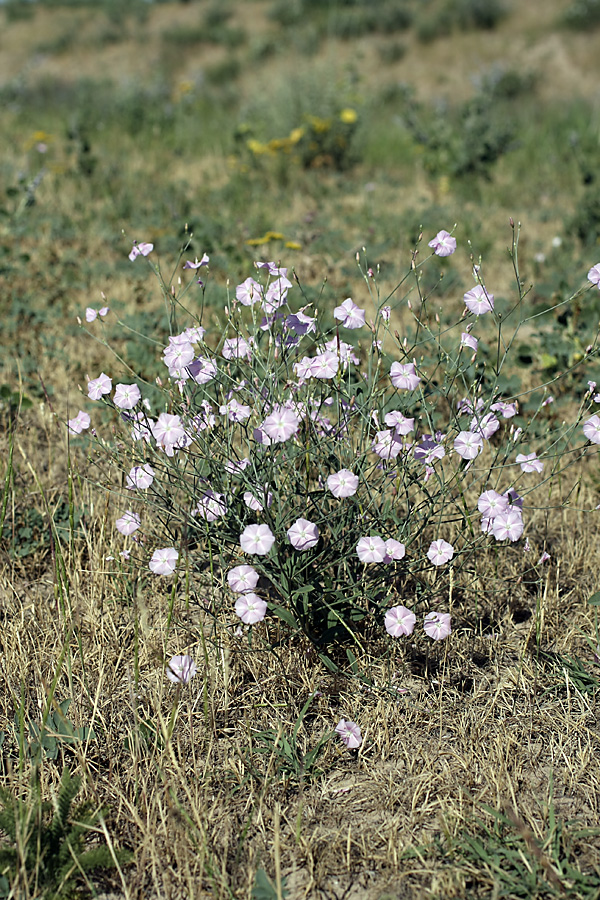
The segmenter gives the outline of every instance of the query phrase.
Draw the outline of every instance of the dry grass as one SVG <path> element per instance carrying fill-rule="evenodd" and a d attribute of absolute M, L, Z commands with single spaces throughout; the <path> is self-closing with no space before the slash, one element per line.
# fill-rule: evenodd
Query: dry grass
<path fill-rule="evenodd" d="M 589 515 L 569 509 L 547 519 L 540 512 L 529 527 L 530 557 L 517 550 L 499 564 L 492 558 L 478 560 L 477 615 L 456 582 L 450 599 L 455 632 L 445 644 L 427 649 L 422 639 L 373 638 L 358 655 L 356 673 L 348 662 L 333 676 L 304 642 L 295 640 L 273 652 L 266 648 L 277 637 L 274 625 L 256 626 L 252 647 L 233 632 L 235 615 L 214 624 L 204 603 L 218 587 L 202 578 L 171 590 L 137 578 L 135 588 L 109 573 L 113 511 L 106 497 L 84 484 L 73 499 L 87 503 L 85 532 L 65 554 L 65 575 L 57 576 L 57 549 L 18 562 L 2 555 L 2 722 L 7 726 L 2 781 L 14 791 L 24 790 L 30 772 L 21 767 L 11 723 L 22 702 L 27 718 L 39 721 L 50 698 L 74 700 L 69 715 L 77 726 L 93 725 L 96 738 L 76 745 L 41 766 L 43 792 L 55 791 L 63 762 L 85 776 L 85 794 L 105 809 L 106 830 L 112 842 L 135 849 L 135 861 L 103 886 L 124 897 L 250 897 L 257 866 L 285 878 L 291 897 L 494 897 L 504 882 L 471 853 L 464 841 L 495 827 L 488 807 L 505 816 L 504 833 L 513 833 L 530 865 L 541 868 L 539 896 L 548 896 L 548 881 L 563 895 L 571 883 L 552 857 L 549 838 L 553 815 L 568 836 L 562 849 L 583 873 L 598 871 L 600 837 L 576 837 L 580 828 L 598 829 L 599 729 L 596 699 L 600 681 L 590 642 L 596 642 L 593 609 L 587 606 L 600 562 Z M 28 414 L 30 427 L 16 431 L 18 472 L 13 491 L 37 493 L 34 473 L 48 488 L 66 478 L 65 458 L 51 450 L 46 473 L 34 468 L 44 441 L 56 445 L 55 422 L 35 410 Z M 317 763 L 320 774 L 286 771 L 275 746 L 283 734 L 290 738 L 304 703 L 317 691 L 297 734 L 302 755 L 343 718 L 359 722 L 365 739 L 359 751 L 347 751 L 333 737 Z M 194 655 L 200 672 L 188 687 L 179 690 L 164 679 L 165 660 L 182 651 Z M 580 658 L 589 679 L 580 691 L 567 658 Z M 580 507 L 593 508 L 597 497 L 585 486 L 577 499 Z M 532 565 L 545 545 L 553 558 L 546 567 Z M 272 747 L 260 743 L 259 731 L 272 733 Z"/>

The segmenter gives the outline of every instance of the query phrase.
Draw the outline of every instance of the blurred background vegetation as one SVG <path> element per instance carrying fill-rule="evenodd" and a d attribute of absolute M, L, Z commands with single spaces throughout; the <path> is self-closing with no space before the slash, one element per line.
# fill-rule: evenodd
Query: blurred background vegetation
<path fill-rule="evenodd" d="M 297 270 L 304 283 L 327 281 L 331 299 L 352 293 L 356 281 L 355 254 L 365 246 L 385 289 L 394 286 L 422 229 L 427 240 L 440 228 L 456 228 L 462 260 L 447 265 L 439 301 L 462 296 L 469 249 L 484 256 L 487 282 L 497 296 L 511 292 L 509 215 L 523 223 L 522 277 L 536 284 L 527 301 L 543 309 L 577 289 L 596 257 L 600 232 L 599 67 L 593 29 L 600 27 L 600 0 L 371 0 L 264 0 L 160 2 L 105 0 L 7 0 L 0 8 L 0 128 L 4 140 L 0 166 L 0 305 L 6 354 L 0 381 L 10 393 L 22 382 L 28 398 L 49 398 L 81 379 L 97 357 L 76 353 L 77 317 L 105 291 L 109 305 L 134 328 L 148 333 L 158 322 L 147 314 L 157 295 L 144 265 L 133 266 L 126 257 L 133 239 L 153 241 L 167 269 L 191 232 L 190 256 L 210 253 L 212 274 L 207 297 L 223 304 L 222 286 L 251 274 L 253 259 L 280 259 Z M 587 294 L 586 303 L 567 310 L 558 326 L 539 335 L 541 354 L 521 353 L 521 364 L 544 366 L 551 374 L 573 361 L 597 326 L 600 307 Z"/>

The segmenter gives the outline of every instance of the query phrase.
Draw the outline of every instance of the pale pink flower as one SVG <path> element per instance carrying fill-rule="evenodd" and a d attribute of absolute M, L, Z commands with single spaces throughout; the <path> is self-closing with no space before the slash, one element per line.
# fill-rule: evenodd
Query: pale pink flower
<path fill-rule="evenodd" d="M 175 445 L 185 438 L 185 432 L 179 416 L 166 413 L 161 413 L 157 421 L 152 426 L 152 432 L 154 437 L 158 444 L 166 447 Z"/>
<path fill-rule="evenodd" d="M 469 348 L 476 352 L 478 348 L 478 340 L 472 335 L 464 331 L 461 335 L 461 339 L 460 344 Z"/>
<path fill-rule="evenodd" d="M 237 600 L 235 604 L 235 612 L 244 624 L 251 625 L 260 622 L 265 618 L 267 610 L 267 603 L 255 593 L 251 592 L 247 592 L 242 594 Z"/>
<path fill-rule="evenodd" d="M 163 353 L 163 362 L 169 369 L 170 374 L 175 377 L 177 373 L 184 369 L 192 363 L 194 359 L 195 353 L 192 343 L 186 339 L 177 336 L 170 339 L 170 343 L 165 349 Z"/>
<path fill-rule="evenodd" d="M 481 285 L 477 285 L 472 289 L 465 293 L 463 299 L 468 309 L 476 315 L 479 316 L 491 311 L 494 309 L 494 295 L 489 293 Z"/>
<path fill-rule="evenodd" d="M 414 363 L 403 363 L 395 362 L 391 364 L 390 373 L 390 379 L 393 386 L 398 389 L 405 390 L 415 390 L 422 379 L 417 375 Z"/>
<path fill-rule="evenodd" d="M 102 373 L 98 378 L 88 381 L 88 395 L 91 400 L 99 400 L 104 395 L 110 393 L 112 386 L 112 380 L 104 373 Z"/>
<path fill-rule="evenodd" d="M 154 246 L 152 243 L 143 242 L 139 243 L 134 240 L 132 249 L 129 255 L 130 261 L 134 261 L 139 255 L 146 256 L 153 250 Z"/>
<path fill-rule="evenodd" d="M 475 415 L 470 424 L 470 431 L 480 433 L 485 440 L 489 440 L 500 427 L 500 420 L 492 413 L 488 413 L 482 417 Z"/>
<path fill-rule="evenodd" d="M 355 494 L 358 488 L 359 480 L 357 476 L 347 469 L 343 469 L 335 473 L 328 476 L 327 481 L 327 486 L 335 498 L 346 498 Z"/>
<path fill-rule="evenodd" d="M 319 538 L 319 529 L 315 524 L 303 518 L 299 518 L 287 531 L 287 535 L 290 542 L 295 549 L 302 551 L 310 549 L 317 545 Z"/>
<path fill-rule="evenodd" d="M 455 252 L 457 244 L 456 239 L 449 233 L 445 230 L 441 230 L 437 234 L 428 244 L 434 251 L 435 254 L 441 257 L 447 257 Z"/>
<path fill-rule="evenodd" d="M 80 410 L 75 418 L 68 420 L 68 429 L 70 433 L 75 435 L 80 434 L 90 426 L 90 416 L 85 412 Z"/>
<path fill-rule="evenodd" d="M 389 429 L 385 429 L 377 432 L 372 444 L 372 449 L 375 454 L 381 458 L 387 460 L 396 458 L 403 449 L 403 445 L 402 441 L 395 431 Z"/>
<path fill-rule="evenodd" d="M 109 307 L 103 307 L 97 310 L 88 306 L 86 309 L 85 316 L 86 322 L 90 323 L 95 320 L 97 316 L 104 317 L 109 313 Z"/>
<path fill-rule="evenodd" d="M 254 342 L 252 338 L 248 339 L 248 340 L 240 336 L 225 339 L 221 352 L 222 356 L 226 359 L 251 359 Z"/>
<path fill-rule="evenodd" d="M 362 742 L 362 737 L 360 728 L 356 723 L 342 719 L 341 720 L 336 727 L 335 731 L 347 748 L 351 749 L 355 749 L 361 746 Z"/>
<path fill-rule="evenodd" d="M 425 616 L 424 623 L 424 629 L 427 635 L 434 640 L 444 640 L 451 632 L 451 617 L 449 613 L 435 612 L 430 612 Z"/>
<path fill-rule="evenodd" d="M 227 415 L 228 420 L 232 422 L 239 423 L 245 422 L 250 417 L 251 413 L 250 406 L 241 404 L 234 398 L 230 398 L 225 405 L 219 406 L 219 411 L 221 415 Z"/>
<path fill-rule="evenodd" d="M 478 500 L 478 508 L 484 518 L 493 519 L 498 513 L 507 511 L 509 507 L 508 498 L 500 494 L 494 490 L 489 490 L 482 493 Z"/>
<path fill-rule="evenodd" d="M 261 285 L 252 278 L 249 277 L 241 284 L 236 287 L 236 298 L 243 306 L 251 306 L 262 299 L 263 289 Z"/>
<path fill-rule="evenodd" d="M 429 436 L 422 440 L 414 449 L 414 458 L 428 466 L 433 466 L 436 460 L 445 458 L 446 452 L 442 444 L 433 439 Z"/>
<path fill-rule="evenodd" d="M 204 494 L 200 496 L 197 506 L 192 511 L 192 515 L 196 515 L 208 522 L 212 522 L 226 515 L 227 511 L 227 506 L 225 500 L 225 496 L 210 489 L 208 489 Z"/>
<path fill-rule="evenodd" d="M 197 256 L 193 262 L 187 260 L 182 269 L 186 270 L 189 269 L 196 270 L 204 266 L 207 266 L 209 262 L 209 257 L 205 252 L 199 262 Z"/>
<path fill-rule="evenodd" d="M 131 409 L 135 407 L 141 398 L 141 392 L 139 387 L 135 384 L 117 384 L 113 398 L 114 405 L 118 408 L 123 409 Z"/>
<path fill-rule="evenodd" d="M 454 549 L 451 544 L 442 539 L 439 539 L 432 542 L 429 548 L 427 555 L 432 564 L 436 566 L 442 566 L 454 557 Z"/>
<path fill-rule="evenodd" d="M 520 464 L 521 470 L 526 473 L 530 473 L 534 472 L 541 473 L 544 467 L 544 463 L 537 458 L 537 454 L 534 452 L 527 455 L 522 454 L 518 454 L 516 458 L 516 463 Z"/>
<path fill-rule="evenodd" d="M 247 507 L 257 512 L 261 512 L 264 510 L 265 502 L 265 494 L 266 492 L 266 504 L 267 508 L 271 507 L 273 500 L 273 493 L 267 490 L 267 486 L 265 484 L 265 493 L 259 493 L 260 499 L 250 491 L 245 491 L 243 495 L 243 500 Z"/>
<path fill-rule="evenodd" d="M 253 567 L 248 565 L 239 565 L 230 570 L 227 575 L 227 579 L 230 589 L 237 593 L 241 593 L 253 591 L 257 584 L 259 579 L 259 575 Z"/>
<path fill-rule="evenodd" d="M 504 401 L 498 401 L 491 405 L 490 409 L 495 412 L 500 412 L 503 418 L 510 418 L 516 415 L 517 411 L 517 407 L 515 402 L 511 403 Z"/>
<path fill-rule="evenodd" d="M 391 306 L 383 306 L 379 311 L 380 315 L 384 322 L 389 322 L 391 315 Z"/>
<path fill-rule="evenodd" d="M 351 298 L 347 298 L 342 304 L 334 309 L 334 317 L 349 329 L 356 329 L 365 325 L 365 312 L 356 305 Z"/>
<path fill-rule="evenodd" d="M 140 515 L 128 509 L 120 518 L 116 520 L 116 528 L 122 535 L 129 536 L 139 529 L 141 524 L 141 520 Z"/>
<path fill-rule="evenodd" d="M 384 561 L 386 554 L 386 546 L 384 541 L 379 536 L 365 536 L 360 539 L 357 544 L 356 550 L 359 560 L 364 563 L 376 562 L 377 563 Z"/>
<path fill-rule="evenodd" d="M 543 564 L 550 560 L 551 559 L 551 555 L 546 551 L 544 551 L 537 562 L 538 565 Z"/>
<path fill-rule="evenodd" d="M 288 290 L 292 287 L 292 283 L 285 277 L 281 277 L 270 283 L 268 287 L 262 303 L 262 309 L 267 315 L 274 314 L 286 301 Z"/>
<path fill-rule="evenodd" d="M 277 406 L 269 416 L 267 416 L 261 426 L 262 431 L 275 443 L 285 442 L 298 431 L 300 424 L 298 417 L 294 411 L 284 406 Z"/>
<path fill-rule="evenodd" d="M 385 547 L 386 553 L 383 562 L 385 563 L 389 563 L 393 561 L 399 561 L 405 557 L 406 549 L 404 544 L 392 538 L 385 540 Z"/>
<path fill-rule="evenodd" d="M 150 464 L 145 464 L 142 466 L 134 466 L 130 471 L 126 478 L 126 487 L 129 489 L 146 489 L 151 485 L 154 479 L 154 471 Z"/>
<path fill-rule="evenodd" d="M 156 574 L 168 576 L 175 571 L 179 555 L 178 551 L 173 547 L 155 550 L 149 564 L 150 570 Z"/>
<path fill-rule="evenodd" d="M 215 361 L 202 357 L 197 357 L 187 366 L 187 370 L 194 381 L 199 384 L 205 384 L 214 379 L 217 373 L 217 365 Z"/>
<path fill-rule="evenodd" d="M 481 435 L 468 431 L 461 431 L 454 440 L 453 447 L 457 454 L 466 460 L 472 460 L 476 458 L 483 449 L 483 440 Z"/>
<path fill-rule="evenodd" d="M 512 507 L 504 512 L 500 512 L 493 518 L 492 523 L 491 532 L 497 541 L 508 540 L 512 542 L 518 541 L 522 534 L 524 529 L 521 510 L 516 507 Z"/>
<path fill-rule="evenodd" d="M 193 659 L 188 655 L 177 655 L 172 658 L 167 665 L 165 672 L 167 678 L 172 682 L 178 684 L 188 684 L 192 678 L 197 674 L 197 667 Z"/>
<path fill-rule="evenodd" d="M 390 609 L 386 612 L 384 621 L 386 630 L 392 637 L 408 636 L 413 632 L 416 621 L 416 615 L 405 607 L 401 605 Z"/>
<path fill-rule="evenodd" d="M 337 375 L 340 363 L 337 353 L 327 350 L 317 354 L 312 360 L 310 368 L 310 376 L 319 379 L 328 379 L 333 378 Z"/>
<path fill-rule="evenodd" d="M 595 285 L 600 289 L 600 264 L 597 264 L 588 271 L 587 278 L 591 283 Z"/>
<path fill-rule="evenodd" d="M 414 430 L 414 425 L 415 419 L 406 417 L 398 410 L 385 414 L 385 424 L 394 429 L 397 435 L 406 435 Z"/>
<path fill-rule="evenodd" d="M 275 538 L 270 529 L 266 524 L 251 524 L 246 527 L 240 536 L 240 544 L 245 553 L 264 555 L 268 554 L 275 542 Z"/>
<path fill-rule="evenodd" d="M 593 443 L 600 444 L 600 417 L 597 415 L 593 415 L 583 423 L 583 432 L 585 437 Z"/>

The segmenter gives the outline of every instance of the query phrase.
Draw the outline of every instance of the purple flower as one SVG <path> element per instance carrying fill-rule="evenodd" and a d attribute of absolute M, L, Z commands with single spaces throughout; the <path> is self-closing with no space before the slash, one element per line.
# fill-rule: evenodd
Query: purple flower
<path fill-rule="evenodd" d="M 474 336 L 464 331 L 461 335 L 461 339 L 460 344 L 469 348 L 476 352 L 478 348 L 478 340 Z"/>
<path fill-rule="evenodd" d="M 230 570 L 227 575 L 227 580 L 230 587 L 235 593 L 241 593 L 253 591 L 257 584 L 259 579 L 259 575 L 253 567 L 248 565 L 239 565 Z"/>
<path fill-rule="evenodd" d="M 521 470 L 526 473 L 530 473 L 534 472 L 541 473 L 544 467 L 544 463 L 537 458 L 537 454 L 534 452 L 528 455 L 518 454 L 516 458 L 516 463 L 520 464 Z"/>
<path fill-rule="evenodd" d="M 112 381 L 104 372 L 99 377 L 93 380 L 88 380 L 88 395 L 91 400 L 99 400 L 104 395 L 110 393 L 112 386 Z"/>
<path fill-rule="evenodd" d="M 357 544 L 356 550 L 359 560 L 364 563 L 377 562 L 383 562 L 386 555 L 386 546 L 384 541 L 378 536 L 365 536 L 360 539 Z"/>
<path fill-rule="evenodd" d="M 478 316 L 482 315 L 493 310 L 494 306 L 494 296 L 490 294 L 481 285 L 477 285 L 465 294 L 463 298 L 466 305 L 469 310 Z"/>
<path fill-rule="evenodd" d="M 551 559 L 551 555 L 546 551 L 544 551 L 540 557 L 537 562 L 538 565 L 543 564 L 550 560 Z"/>
<path fill-rule="evenodd" d="M 177 550 L 172 547 L 155 550 L 149 564 L 150 570 L 156 574 L 168 576 L 172 574 L 175 570 L 179 555 Z"/>
<path fill-rule="evenodd" d="M 244 624 L 250 625 L 262 621 L 265 617 L 267 610 L 267 603 L 255 593 L 249 592 L 241 595 L 237 600 L 235 604 L 235 611 Z"/>
<path fill-rule="evenodd" d="M 451 617 L 449 613 L 431 612 L 425 616 L 424 623 L 424 629 L 427 635 L 434 640 L 444 640 L 451 632 Z"/>
<path fill-rule="evenodd" d="M 275 541 L 275 539 L 269 527 L 265 524 L 251 524 L 246 527 L 240 536 L 240 544 L 244 552 L 252 554 L 265 555 L 269 553 Z"/>
<path fill-rule="evenodd" d="M 422 379 L 417 375 L 414 363 L 403 363 L 395 362 L 391 364 L 390 373 L 390 379 L 393 386 L 398 389 L 405 390 L 415 390 Z"/>
<path fill-rule="evenodd" d="M 319 529 L 315 524 L 303 518 L 299 518 L 287 531 L 287 535 L 290 542 L 294 548 L 301 551 L 310 549 L 317 545 L 319 538 Z"/>
<path fill-rule="evenodd" d="M 80 434 L 90 426 L 90 416 L 85 412 L 80 410 L 75 418 L 68 420 L 68 428 L 70 433 L 75 435 Z"/>
<path fill-rule="evenodd" d="M 335 473 L 328 476 L 327 481 L 327 486 L 335 498 L 346 498 L 355 494 L 358 488 L 359 480 L 357 476 L 347 469 L 343 469 Z"/>
<path fill-rule="evenodd" d="M 588 280 L 600 288 L 600 264 L 595 264 L 589 271 L 587 275 Z"/>
<path fill-rule="evenodd" d="M 442 566 L 454 557 L 454 549 L 452 545 L 444 540 L 439 539 L 432 542 L 429 548 L 427 555 L 432 564 L 436 566 Z"/>
<path fill-rule="evenodd" d="M 381 317 L 384 322 L 389 322 L 391 315 L 391 306 L 383 306 L 379 311 Z"/>
<path fill-rule="evenodd" d="M 140 515 L 128 509 L 123 515 L 123 516 L 116 520 L 116 528 L 123 535 L 128 536 L 132 534 L 140 528 L 141 522 Z"/>
<path fill-rule="evenodd" d="M 342 719 L 341 720 L 336 727 L 335 731 L 347 748 L 351 749 L 355 749 L 361 746 L 362 742 L 362 737 L 360 728 L 356 723 Z"/>
<path fill-rule="evenodd" d="M 197 667 L 193 659 L 188 655 L 179 655 L 172 657 L 167 666 L 165 673 L 167 678 L 173 683 L 188 684 L 192 678 L 197 674 Z"/>
<path fill-rule="evenodd" d="M 131 409 L 135 407 L 141 398 L 141 392 L 139 387 L 135 384 L 117 384 L 113 398 L 114 405 L 118 408 L 123 409 Z"/>
<path fill-rule="evenodd" d="M 455 452 L 465 460 L 472 460 L 476 458 L 483 449 L 483 440 L 481 435 L 468 431 L 461 431 L 455 439 L 453 445 Z"/>
<path fill-rule="evenodd" d="M 600 417 L 597 415 L 593 415 L 587 420 L 585 422 L 583 426 L 583 433 L 587 439 L 596 444 L 600 444 Z"/>
<path fill-rule="evenodd" d="M 365 312 L 356 305 L 351 298 L 347 298 L 342 304 L 334 309 L 334 317 L 349 329 L 356 329 L 365 325 Z"/>
<path fill-rule="evenodd" d="M 413 632 L 416 621 L 416 615 L 403 606 L 398 606 L 390 609 L 386 612 L 384 621 L 386 630 L 392 637 L 408 636 Z"/>
<path fill-rule="evenodd" d="M 154 471 L 150 464 L 146 464 L 142 466 L 134 466 L 130 471 L 126 478 L 126 487 L 129 489 L 146 489 L 151 485 L 154 479 Z"/>
<path fill-rule="evenodd" d="M 260 428 L 274 443 L 285 442 L 298 431 L 300 424 L 298 417 L 292 410 L 284 406 L 277 406 L 270 415 L 266 417 Z"/>
<path fill-rule="evenodd" d="M 455 252 L 457 243 L 455 238 L 445 230 L 441 230 L 437 234 L 428 244 L 434 251 L 435 254 L 441 257 L 449 256 Z"/>
<path fill-rule="evenodd" d="M 518 541 L 522 534 L 524 529 L 521 510 L 513 506 L 506 511 L 497 513 L 492 521 L 491 532 L 497 541 L 510 540 L 512 543 Z"/>
<path fill-rule="evenodd" d="M 134 240 L 132 249 L 129 255 L 130 261 L 134 261 L 139 255 L 146 256 L 153 250 L 154 246 L 152 243 L 142 242 L 141 244 Z"/>

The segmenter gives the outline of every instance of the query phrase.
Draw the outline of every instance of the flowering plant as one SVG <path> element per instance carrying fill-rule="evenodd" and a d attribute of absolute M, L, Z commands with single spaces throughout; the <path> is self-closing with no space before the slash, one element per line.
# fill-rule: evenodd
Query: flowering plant
<path fill-rule="evenodd" d="M 464 293 L 462 314 L 443 325 L 430 296 L 421 292 L 420 270 L 433 257 L 454 253 L 454 238 L 443 230 L 430 242 L 433 252 L 421 263 L 415 249 L 409 270 L 389 297 L 380 297 L 372 271 L 358 261 L 366 289 L 362 306 L 350 297 L 319 311 L 306 301 L 299 280 L 277 262 L 260 262 L 224 307 L 221 331 L 209 334 L 201 314 L 187 313 L 186 306 L 203 310 L 204 283 L 195 276 L 210 260 L 186 262 L 178 282 L 164 286 L 171 313 L 163 351 L 164 378 L 159 379 L 160 402 L 153 410 L 143 387 L 101 374 L 88 382 L 88 398 L 113 408 L 120 423 L 119 439 L 95 438 L 123 471 L 126 490 L 118 510 L 117 529 L 135 542 L 129 563 L 165 578 L 183 569 L 194 579 L 209 566 L 212 579 L 209 610 L 250 626 L 275 617 L 322 648 L 360 635 L 373 626 L 396 637 L 412 633 L 417 616 L 403 604 L 421 604 L 432 590 L 444 592 L 450 574 L 469 566 L 474 553 L 488 545 L 519 543 L 527 525 L 529 493 L 600 440 L 600 421 L 595 414 L 581 424 L 595 397 L 588 387 L 570 421 L 556 428 L 547 415 L 548 385 L 541 386 L 533 412 L 521 416 L 518 397 L 500 394 L 501 377 L 512 343 L 477 264 L 473 269 L 475 286 Z M 425 615 L 425 633 L 437 641 L 451 634 L 450 613 L 435 611 Z M 517 263 L 518 231 L 512 241 L 518 296 L 512 310 L 515 334 L 526 320 Z M 479 340 L 488 339 L 490 327 L 495 330 L 496 355 L 478 360 Z M 391 327 L 391 300 L 406 322 L 403 337 Z M 68 424 L 72 435 L 81 433 L 87 426 L 82 412 Z M 152 254 L 152 244 L 135 244 L 131 259 Z M 598 350 L 596 335 L 585 356 L 590 360 Z M 184 284 L 185 270 L 195 274 Z"/>

